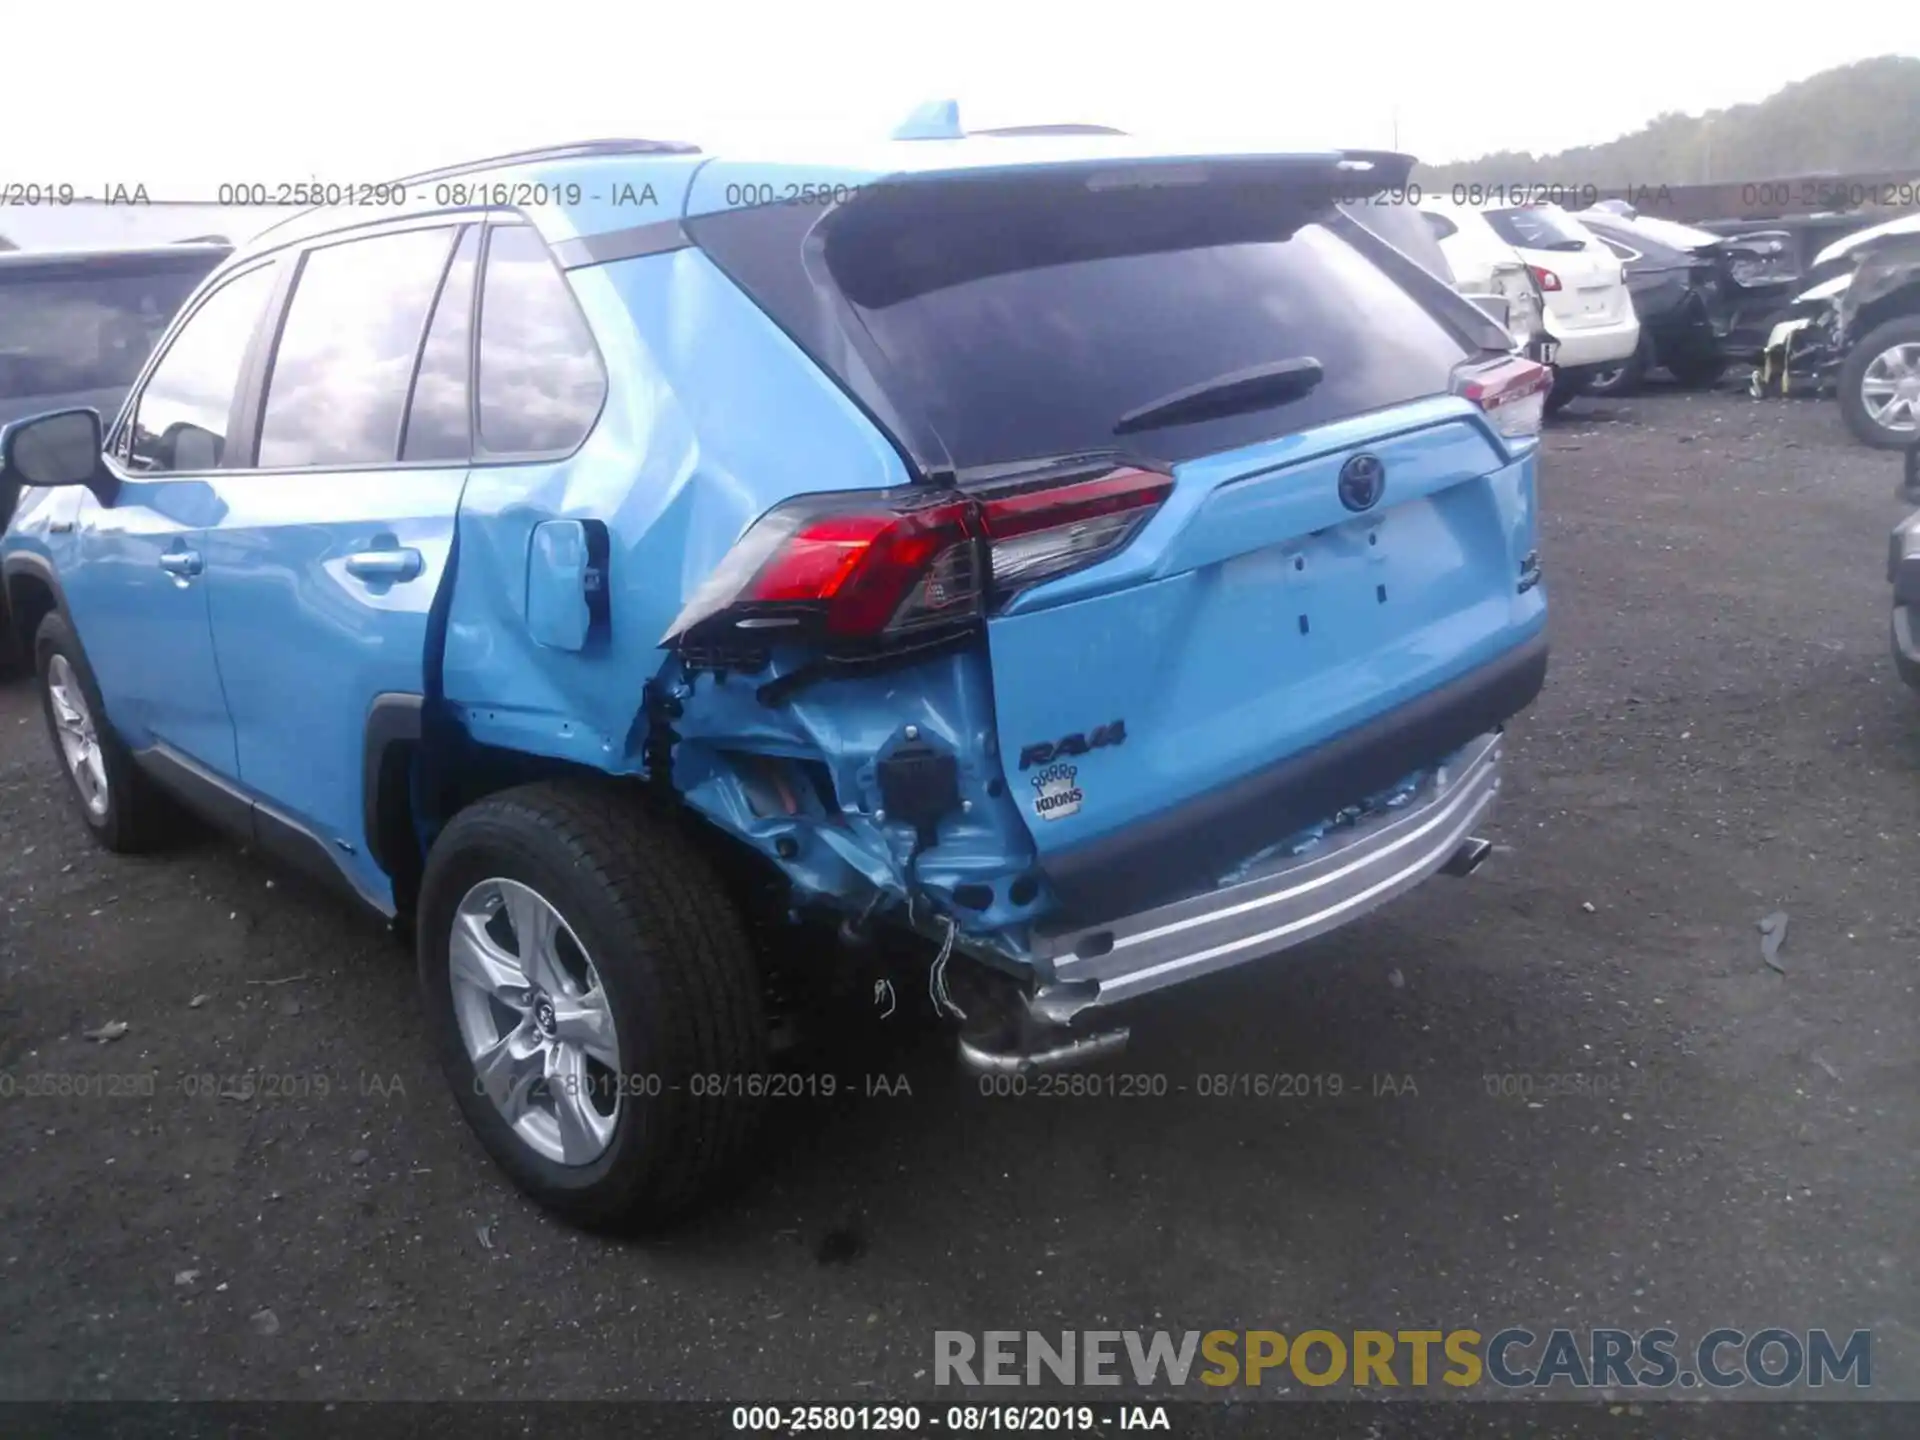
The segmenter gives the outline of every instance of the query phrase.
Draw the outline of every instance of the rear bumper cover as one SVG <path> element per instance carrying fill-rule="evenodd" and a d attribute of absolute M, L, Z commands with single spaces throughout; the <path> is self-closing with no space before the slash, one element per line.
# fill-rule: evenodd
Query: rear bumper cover
<path fill-rule="evenodd" d="M 1118 916 L 1214 893 L 1220 881 L 1246 858 L 1422 768 L 1432 766 L 1526 708 L 1542 689 L 1549 659 L 1545 629 L 1472 670 L 1318 746 L 1124 829 L 1048 856 L 1043 868 L 1061 911 L 1052 932 L 1092 930 Z"/>
<path fill-rule="evenodd" d="M 1556 317 L 1550 320 L 1549 327 L 1558 343 L 1557 365 L 1569 368 L 1607 365 L 1623 361 L 1633 355 L 1639 343 L 1641 324 L 1637 316 L 1630 314 L 1625 319 L 1589 327 L 1570 327 Z"/>
<path fill-rule="evenodd" d="M 1141 912 L 1110 923 L 1048 938 L 1036 956 L 1050 965 L 1054 979 L 1035 998 L 1044 1004 L 1050 990 L 1073 1010 L 1109 1005 L 1288 948 L 1348 922 L 1405 892 L 1448 864 L 1486 814 L 1500 786 L 1501 736 L 1486 733 L 1448 757 L 1411 804 L 1367 818 L 1302 859 L 1281 860 L 1268 872 L 1220 890 Z"/>

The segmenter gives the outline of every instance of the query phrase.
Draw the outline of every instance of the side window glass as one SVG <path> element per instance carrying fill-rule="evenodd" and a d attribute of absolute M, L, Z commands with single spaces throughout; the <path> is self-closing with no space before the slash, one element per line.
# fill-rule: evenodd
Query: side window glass
<path fill-rule="evenodd" d="M 539 453 L 572 449 L 584 438 L 598 415 L 607 387 L 597 348 L 566 282 L 531 226 L 494 227 L 488 240 L 480 319 L 478 379 L 478 414 L 481 443 L 495 454 Z"/>
<path fill-rule="evenodd" d="M 466 460 L 470 454 L 470 396 L 469 387 L 471 312 L 481 230 L 475 225 L 463 234 L 435 306 L 416 374 L 400 458 L 407 461 Z"/>
<path fill-rule="evenodd" d="M 1429 211 L 1421 212 L 1435 238 L 1443 240 L 1457 234 L 1457 227 L 1447 218 Z"/>
<path fill-rule="evenodd" d="M 329 467 L 396 460 L 401 420 L 430 307 L 449 253 L 449 227 L 381 235 L 312 249 L 305 257 L 273 359 L 261 429 L 257 464 L 262 468 Z"/>
<path fill-rule="evenodd" d="M 190 472 L 218 468 L 224 454 L 229 419 L 249 344 L 273 286 L 273 264 L 246 272 L 211 294 L 186 322 L 152 372 L 138 400 L 127 435 L 115 452 L 130 469 L 141 472 Z"/>

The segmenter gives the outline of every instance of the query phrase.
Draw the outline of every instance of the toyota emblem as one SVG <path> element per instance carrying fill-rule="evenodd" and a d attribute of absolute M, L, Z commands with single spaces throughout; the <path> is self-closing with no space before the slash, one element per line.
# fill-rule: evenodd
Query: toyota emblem
<path fill-rule="evenodd" d="M 1385 479 L 1385 465 L 1374 455 L 1363 453 L 1351 456 L 1342 466 L 1338 480 L 1338 492 L 1343 505 L 1350 510 L 1357 512 L 1365 511 L 1378 504 L 1384 491 Z"/>

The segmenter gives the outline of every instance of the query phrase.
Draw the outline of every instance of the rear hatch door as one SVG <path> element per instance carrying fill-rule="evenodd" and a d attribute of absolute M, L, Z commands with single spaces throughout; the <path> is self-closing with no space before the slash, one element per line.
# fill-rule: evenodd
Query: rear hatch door
<path fill-rule="evenodd" d="M 1147 467 L 1173 475 L 1172 493 L 1118 554 L 1026 590 L 1003 590 L 987 624 L 1001 765 L 1051 879 L 1052 858 L 1210 795 L 1406 704 L 1524 642 L 1541 621 L 1541 595 L 1518 584 L 1533 543 L 1532 442 L 1506 443 L 1452 387 L 1461 367 L 1504 357 L 1509 339 L 1475 307 L 1341 209 L 1351 178 L 1189 167 L 974 179 L 900 187 L 847 206 L 819 252 L 855 322 L 864 369 L 841 372 L 873 413 L 891 416 L 915 458 L 939 456 L 936 483 L 986 487 L 1071 457 Z M 1200 880 L 1217 884 L 1233 862 L 1286 837 L 1286 815 L 1236 816 L 1234 836 L 1187 835 L 1182 849 L 1209 851 Z M 1220 378 L 1311 363 L 1312 382 L 1208 399 Z M 1436 760 L 1414 737 L 1386 780 Z"/>
<path fill-rule="evenodd" d="M 1568 329 L 1593 328 L 1626 320 L 1631 305 L 1619 258 L 1594 234 L 1555 205 L 1537 205 L 1486 210 L 1487 221 L 1501 237 L 1517 249 L 1537 273 L 1543 269 L 1558 281 L 1557 287 L 1542 279 L 1547 308 Z"/>

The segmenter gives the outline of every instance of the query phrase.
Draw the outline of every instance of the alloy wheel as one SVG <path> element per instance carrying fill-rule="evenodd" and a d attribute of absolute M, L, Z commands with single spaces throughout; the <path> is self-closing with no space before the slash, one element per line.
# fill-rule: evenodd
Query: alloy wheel
<path fill-rule="evenodd" d="M 104 819 L 108 811 L 109 794 L 104 755 L 93 716 L 75 671 L 65 656 L 56 652 L 47 664 L 46 684 L 60 750 L 86 810 L 96 819 Z"/>
<path fill-rule="evenodd" d="M 456 1022 L 473 1068 L 475 1089 L 487 1095 L 517 1136 L 540 1156 L 563 1166 L 592 1164 L 607 1150 L 619 1122 L 622 1100 L 620 1047 L 612 1009 L 595 967 L 571 928 L 552 904 L 524 883 L 494 877 L 472 886 L 455 910 L 447 952 Z"/>
<path fill-rule="evenodd" d="M 1873 358 L 1864 371 L 1860 385 L 1862 405 L 1868 418 L 1886 430 L 1897 432 L 1920 432 L 1920 342 L 1897 343 Z"/>

